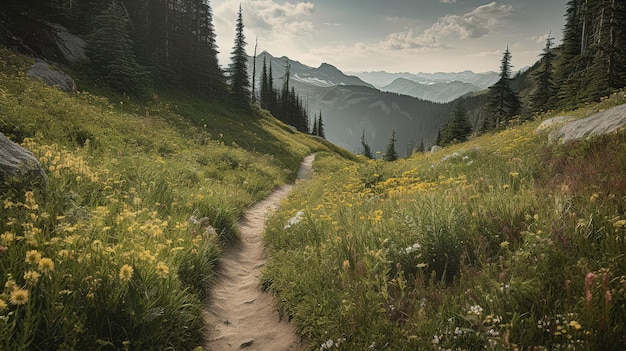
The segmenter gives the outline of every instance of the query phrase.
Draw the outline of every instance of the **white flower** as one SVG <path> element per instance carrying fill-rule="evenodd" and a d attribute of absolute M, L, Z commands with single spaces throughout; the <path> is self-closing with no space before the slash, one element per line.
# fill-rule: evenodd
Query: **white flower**
<path fill-rule="evenodd" d="M 412 252 L 417 251 L 422 248 L 420 244 L 416 242 L 413 245 L 406 248 L 404 250 L 407 254 Z"/>
<path fill-rule="evenodd" d="M 479 305 L 475 305 L 470 307 L 469 314 L 481 315 L 483 311 L 483 308 Z"/>
<path fill-rule="evenodd" d="M 440 337 L 436 335 L 434 335 L 432 341 L 433 344 L 439 344 L 440 342 Z"/>
<path fill-rule="evenodd" d="M 303 211 L 298 211 L 295 215 L 295 216 L 289 219 L 287 223 L 284 227 L 284 229 L 287 229 L 296 224 L 300 222 L 303 218 L 305 214 Z"/>
<path fill-rule="evenodd" d="M 334 341 L 332 339 L 328 339 L 328 340 L 321 344 L 320 350 L 323 351 L 323 350 L 327 350 L 331 349 L 334 345 Z"/>

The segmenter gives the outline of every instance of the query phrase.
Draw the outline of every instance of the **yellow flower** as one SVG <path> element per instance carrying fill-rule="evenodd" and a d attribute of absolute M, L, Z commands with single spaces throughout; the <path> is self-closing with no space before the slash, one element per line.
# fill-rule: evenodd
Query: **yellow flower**
<path fill-rule="evenodd" d="M 54 263 L 52 259 L 48 258 L 41 258 L 41 259 L 38 264 L 39 271 L 40 270 L 44 272 L 49 272 L 54 271 Z"/>
<path fill-rule="evenodd" d="M 42 255 L 39 251 L 35 250 L 29 250 L 26 254 L 26 262 L 30 264 L 39 264 L 40 261 L 42 257 Z"/>
<path fill-rule="evenodd" d="M 24 278 L 27 284 L 33 286 L 37 283 L 41 275 L 36 271 L 29 271 L 24 274 Z"/>
<path fill-rule="evenodd" d="M 21 305 L 25 304 L 28 300 L 28 290 L 26 290 L 18 288 L 12 291 L 10 297 L 10 302 L 15 305 Z"/>
<path fill-rule="evenodd" d="M 7 303 L 2 299 L 0 299 L 0 312 L 1 312 L 5 309 L 7 308 Z"/>
<path fill-rule="evenodd" d="M 506 248 L 508 247 L 510 243 L 508 241 L 504 241 L 500 243 L 500 247 L 502 248 Z"/>
<path fill-rule="evenodd" d="M 164 278 L 169 274 L 169 270 L 168 266 L 164 263 L 163 262 L 159 262 L 156 267 L 156 271 L 158 276 L 162 278 Z"/>
<path fill-rule="evenodd" d="M 127 264 L 126 264 L 122 266 L 119 273 L 119 277 L 121 281 L 127 282 L 131 280 L 134 271 L 133 267 Z"/>
<path fill-rule="evenodd" d="M 580 330 L 582 327 L 577 321 L 573 320 L 569 322 L 569 326 L 572 327 L 577 330 Z"/>

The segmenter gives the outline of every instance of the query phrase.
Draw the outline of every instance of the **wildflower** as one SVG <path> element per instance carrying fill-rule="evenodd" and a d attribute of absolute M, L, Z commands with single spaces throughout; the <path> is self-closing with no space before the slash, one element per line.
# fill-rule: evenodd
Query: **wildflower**
<path fill-rule="evenodd" d="M 333 347 L 334 343 L 334 341 L 332 339 L 328 339 L 328 340 L 321 344 L 320 350 L 327 350 Z"/>
<path fill-rule="evenodd" d="M 1 312 L 5 309 L 7 308 L 7 303 L 2 299 L 0 299 L 0 312 Z"/>
<path fill-rule="evenodd" d="M 284 229 L 287 229 L 294 225 L 299 223 L 303 218 L 305 214 L 303 211 L 298 211 L 293 217 L 289 219 L 287 223 L 284 227 Z"/>
<path fill-rule="evenodd" d="M 475 306 L 471 306 L 469 311 L 468 314 L 474 314 L 478 316 L 482 314 L 483 310 L 483 308 L 479 305 L 473 305 Z"/>
<path fill-rule="evenodd" d="M 54 263 L 52 259 L 48 258 L 41 258 L 41 259 L 38 264 L 38 266 L 39 270 L 40 270 L 47 273 L 54 271 Z"/>
<path fill-rule="evenodd" d="M 7 231 L 7 232 L 4 233 L 0 235 L 0 242 L 5 245 L 8 245 L 16 239 L 15 234 Z"/>
<path fill-rule="evenodd" d="M 406 248 L 404 250 L 407 254 L 412 252 L 417 251 L 421 249 L 421 245 L 417 242 L 413 244 L 413 245 Z"/>
<path fill-rule="evenodd" d="M 517 172 L 510 172 L 509 175 L 513 178 L 517 178 L 519 175 L 519 173 Z"/>
<path fill-rule="evenodd" d="M 504 249 L 506 249 L 509 245 L 510 243 L 508 241 L 504 241 L 500 243 L 500 247 Z"/>
<path fill-rule="evenodd" d="M 122 281 L 126 282 L 130 281 L 133 275 L 134 270 L 133 267 L 127 264 L 124 264 L 120 269 L 119 273 L 119 277 Z"/>
<path fill-rule="evenodd" d="M 350 267 L 350 263 L 349 260 L 344 260 L 343 265 L 342 263 L 342 267 L 344 271 L 348 271 Z"/>
<path fill-rule="evenodd" d="M 575 329 L 576 330 L 580 330 L 582 327 L 579 322 L 575 321 L 577 320 L 573 320 L 569 322 L 569 326 Z"/>
<path fill-rule="evenodd" d="M 39 251 L 35 250 L 29 250 L 26 254 L 26 262 L 34 265 L 39 263 L 42 257 L 42 255 Z"/>
<path fill-rule="evenodd" d="M 24 274 L 24 279 L 28 285 L 35 286 L 38 281 L 41 275 L 36 271 L 29 271 L 25 273 Z"/>
<path fill-rule="evenodd" d="M 28 300 L 28 290 L 20 289 L 22 288 L 17 288 L 12 291 L 10 297 L 10 302 L 15 305 L 21 305 L 25 304 Z"/>
<path fill-rule="evenodd" d="M 164 263 L 163 262 L 159 262 L 156 267 L 156 271 L 158 276 L 162 278 L 164 278 L 169 274 L 169 270 L 168 266 Z"/>

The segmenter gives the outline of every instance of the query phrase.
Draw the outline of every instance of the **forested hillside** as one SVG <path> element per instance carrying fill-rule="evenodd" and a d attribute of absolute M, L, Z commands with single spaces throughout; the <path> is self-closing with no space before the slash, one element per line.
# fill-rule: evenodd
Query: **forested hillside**
<path fill-rule="evenodd" d="M 224 74 L 218 65 L 211 9 L 207 1 L 200 0 L 172 1 L 119 1 L 97 0 L 73 1 L 11 1 L 6 2 L 2 11 L 10 23 L 18 22 L 14 18 L 43 19 L 59 23 L 87 40 L 88 71 L 96 82 L 106 85 L 116 91 L 146 98 L 152 90 L 153 85 L 167 84 L 187 88 L 203 94 L 219 94 L 225 91 Z M 10 27 L 18 36 L 28 32 L 27 28 Z M 19 46 L 21 39 L 17 38 L 13 46 Z"/>

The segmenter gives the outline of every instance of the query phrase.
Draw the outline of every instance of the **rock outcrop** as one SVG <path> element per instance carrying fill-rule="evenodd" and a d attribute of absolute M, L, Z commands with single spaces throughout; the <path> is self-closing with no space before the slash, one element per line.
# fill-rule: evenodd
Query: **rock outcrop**
<path fill-rule="evenodd" d="M 9 8 L 0 8 L 0 40 L 0 44 L 37 58 L 44 58 L 50 61 L 69 65 L 86 59 L 85 48 L 85 41 L 81 38 L 71 33 L 65 28 L 59 24 L 51 23 L 35 17 L 29 14 L 16 11 Z"/>
<path fill-rule="evenodd" d="M 27 185 L 40 184 L 46 184 L 47 178 L 40 163 L 30 151 L 7 139 L 3 133 L 0 133 L 0 189 L 9 182 Z"/>
<path fill-rule="evenodd" d="M 35 77 L 41 79 L 45 83 L 51 86 L 56 86 L 61 90 L 65 92 L 74 92 L 76 89 L 76 85 L 74 80 L 70 76 L 59 70 L 54 68 L 47 63 L 38 59 L 34 65 L 30 67 L 26 74 L 30 77 Z"/>
<path fill-rule="evenodd" d="M 592 115 L 582 119 L 571 121 L 571 117 L 560 116 L 544 121 L 537 130 L 537 133 L 548 129 L 552 126 L 561 125 L 559 129 L 551 132 L 548 138 L 552 141 L 560 141 L 564 143 L 570 140 L 584 139 L 592 136 L 611 133 L 626 126 L 626 103 Z"/>

